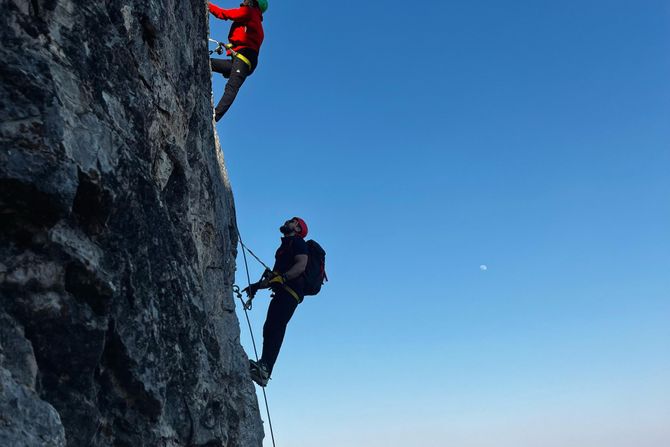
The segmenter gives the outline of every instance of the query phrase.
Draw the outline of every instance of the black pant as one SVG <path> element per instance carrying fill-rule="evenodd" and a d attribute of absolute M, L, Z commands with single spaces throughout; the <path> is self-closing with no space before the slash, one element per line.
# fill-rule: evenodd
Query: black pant
<path fill-rule="evenodd" d="M 235 56 L 233 59 L 211 59 L 212 70 L 221 74 L 228 79 L 223 96 L 215 108 L 215 119 L 217 123 L 228 110 L 232 104 L 246 78 L 251 74 L 250 68 L 245 62 Z"/>
<path fill-rule="evenodd" d="M 278 356 L 284 337 L 287 325 L 295 311 L 298 305 L 298 301 L 290 294 L 283 290 L 278 290 L 270 303 L 266 320 L 264 325 L 263 332 L 264 341 L 261 359 L 271 372 Z"/>

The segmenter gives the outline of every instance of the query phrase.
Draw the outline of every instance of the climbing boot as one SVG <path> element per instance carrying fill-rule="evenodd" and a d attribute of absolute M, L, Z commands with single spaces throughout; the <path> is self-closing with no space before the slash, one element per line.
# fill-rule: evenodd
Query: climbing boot
<path fill-rule="evenodd" d="M 220 121 L 224 114 L 221 112 L 215 109 L 215 122 L 216 122 Z"/>
<path fill-rule="evenodd" d="M 262 360 L 257 362 L 250 359 L 250 373 L 252 380 L 262 387 L 265 387 L 270 379 L 270 373 L 266 364 Z"/>

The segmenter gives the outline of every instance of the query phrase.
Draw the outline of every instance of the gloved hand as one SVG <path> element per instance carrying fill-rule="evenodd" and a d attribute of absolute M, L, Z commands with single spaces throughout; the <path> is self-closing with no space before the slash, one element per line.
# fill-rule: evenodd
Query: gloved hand
<path fill-rule="evenodd" d="M 272 287 L 271 281 L 279 276 L 281 279 L 281 276 L 267 269 L 263 274 L 260 281 L 252 284 L 241 291 L 245 293 L 251 298 L 253 298 L 259 289 L 266 289 Z"/>
<path fill-rule="evenodd" d="M 243 293 L 246 293 L 249 298 L 254 298 L 255 295 L 260 288 L 260 281 L 259 283 L 255 283 L 251 284 L 247 287 L 242 290 Z"/>
<path fill-rule="evenodd" d="M 255 287 L 255 284 L 252 284 L 247 287 L 245 287 L 242 291 L 242 293 L 246 293 L 248 297 L 253 297 L 255 294 L 257 290 Z"/>

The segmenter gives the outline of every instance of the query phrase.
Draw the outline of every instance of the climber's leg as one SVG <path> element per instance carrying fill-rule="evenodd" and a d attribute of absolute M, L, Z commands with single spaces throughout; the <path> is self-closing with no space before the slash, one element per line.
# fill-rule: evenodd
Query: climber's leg
<path fill-rule="evenodd" d="M 232 66 L 232 61 L 229 59 L 218 59 L 210 58 L 211 66 L 212 71 L 222 74 L 224 77 L 229 78 Z"/>
<path fill-rule="evenodd" d="M 228 79 L 223 96 L 215 108 L 215 118 L 218 122 L 231 106 L 237 95 L 240 88 L 249 74 L 250 70 L 246 63 L 237 58 L 233 58 L 231 67 L 228 71 Z M 226 73 L 222 72 L 225 77 Z"/>

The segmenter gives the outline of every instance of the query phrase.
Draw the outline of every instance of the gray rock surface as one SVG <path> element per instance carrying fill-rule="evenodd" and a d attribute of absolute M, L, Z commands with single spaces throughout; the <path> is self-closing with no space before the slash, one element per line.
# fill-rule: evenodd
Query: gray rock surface
<path fill-rule="evenodd" d="M 0 0 L 0 236 L 0 446 L 261 446 L 263 433 L 254 386 L 249 377 L 247 358 L 239 342 L 239 328 L 231 288 L 234 277 L 236 241 L 233 199 L 221 152 L 213 130 L 210 75 L 207 48 L 208 21 L 205 1 L 197 0 L 107 0 L 99 3 L 62 0 Z"/>
<path fill-rule="evenodd" d="M 37 368 L 31 344 L 26 338 L 23 330 L 14 319 L 3 312 L 0 316 L 0 445 L 17 447 L 22 446 L 65 446 L 64 430 L 58 413 L 53 407 L 39 398 L 35 391 Z"/>

